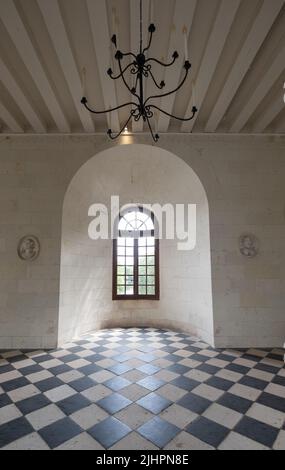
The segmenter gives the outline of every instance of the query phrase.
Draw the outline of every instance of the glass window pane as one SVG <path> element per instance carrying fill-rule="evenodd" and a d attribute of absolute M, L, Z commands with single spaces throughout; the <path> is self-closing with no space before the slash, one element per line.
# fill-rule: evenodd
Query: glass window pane
<path fill-rule="evenodd" d="M 151 256 L 147 257 L 147 264 L 150 265 L 154 265 L 155 263 L 155 258 L 154 256 Z"/>
<path fill-rule="evenodd" d="M 125 256 L 125 247 L 118 247 L 117 250 L 117 254 L 120 256 Z"/>
<path fill-rule="evenodd" d="M 126 241 L 126 246 L 129 247 L 133 247 L 134 245 L 134 239 L 132 238 L 127 238 Z"/>
<path fill-rule="evenodd" d="M 127 266 L 126 269 L 126 274 L 129 275 L 133 276 L 134 269 L 133 266 Z"/>
<path fill-rule="evenodd" d="M 154 224 L 151 218 L 149 217 L 145 224 L 146 225 L 146 229 L 149 230 L 154 230 Z"/>
<path fill-rule="evenodd" d="M 118 247 L 119 246 L 125 246 L 126 240 L 127 239 L 119 237 L 117 240 Z"/>
<path fill-rule="evenodd" d="M 140 239 L 139 237 L 138 244 L 140 247 L 145 246 L 146 246 L 146 239 L 145 237 L 141 237 Z"/>
<path fill-rule="evenodd" d="M 123 286 L 118 286 L 117 289 L 117 295 L 125 295 L 125 287 Z"/>
<path fill-rule="evenodd" d="M 146 275 L 146 267 L 142 266 L 139 266 L 139 275 Z M 152 274 L 151 272 L 150 274 Z"/>
<path fill-rule="evenodd" d="M 130 257 L 126 257 L 126 265 L 131 266 L 135 265 L 134 264 L 134 258 L 129 256 Z"/>
<path fill-rule="evenodd" d="M 127 247 L 126 250 L 126 256 L 133 256 L 134 253 L 132 252 L 134 251 L 133 248 L 134 247 Z"/>
<path fill-rule="evenodd" d="M 148 247 L 147 250 L 147 255 L 154 255 L 155 253 L 155 248 L 154 246 L 152 247 Z"/>
<path fill-rule="evenodd" d="M 154 246 L 155 244 L 155 238 L 153 237 L 147 237 L 147 245 L 150 246 Z"/>
<path fill-rule="evenodd" d="M 146 295 L 146 287 L 144 286 L 140 286 L 139 289 L 139 295 Z"/>
<path fill-rule="evenodd" d="M 147 252 L 146 254 L 146 247 L 139 247 L 139 256 L 146 256 Z M 152 254 L 151 252 L 150 254 Z"/>
<path fill-rule="evenodd" d="M 117 284 L 120 285 L 125 285 L 125 277 L 123 276 L 117 276 Z"/>
<path fill-rule="evenodd" d="M 145 266 L 146 264 L 146 257 L 139 257 L 139 265 L 141 266 Z"/>
<path fill-rule="evenodd" d="M 139 285 L 146 285 L 146 276 L 139 276 Z"/>
<path fill-rule="evenodd" d="M 125 275 L 125 267 L 121 266 L 118 266 L 117 269 L 117 274 L 120 275 Z"/>
<path fill-rule="evenodd" d="M 148 266 L 147 270 L 147 274 L 150 275 L 155 275 L 155 267 L 153 266 Z"/>
<path fill-rule="evenodd" d="M 126 295 L 133 295 L 134 293 L 134 288 L 129 286 L 127 286 L 126 289 Z"/>
<path fill-rule="evenodd" d="M 123 265 L 124 267 L 125 263 L 125 257 L 122 257 L 118 256 L 118 265 Z"/>
<path fill-rule="evenodd" d="M 133 286 L 134 284 L 134 280 L 133 276 L 127 276 L 126 279 L 126 284 L 129 285 Z"/>
<path fill-rule="evenodd" d="M 147 284 L 150 285 L 154 285 L 155 283 L 155 277 L 153 276 L 148 276 L 147 280 Z"/>
<path fill-rule="evenodd" d="M 155 295 L 155 287 L 149 286 L 147 288 L 147 295 Z"/>

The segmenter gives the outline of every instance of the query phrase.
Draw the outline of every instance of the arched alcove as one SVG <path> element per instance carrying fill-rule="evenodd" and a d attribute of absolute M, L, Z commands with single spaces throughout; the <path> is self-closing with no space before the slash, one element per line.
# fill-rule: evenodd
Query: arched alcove
<path fill-rule="evenodd" d="M 203 186 L 197 175 L 183 160 L 171 153 L 158 147 L 136 144 L 117 146 L 97 154 L 81 167 L 71 182 L 65 196 L 63 209 L 59 324 L 59 344 L 92 330 L 109 327 L 149 326 L 181 330 L 197 335 L 211 344 L 214 342 L 209 221 L 209 211 L 207 197 Z M 94 204 L 103 204 L 110 211 L 111 195 L 120 197 L 120 205 L 133 204 L 197 204 L 197 242 L 195 248 L 189 251 L 181 251 L 177 249 L 177 239 L 172 240 L 162 239 L 160 243 L 160 301 L 138 300 L 112 301 L 112 239 L 91 241 L 88 234 L 88 228 L 92 219 L 88 215 L 89 208 Z"/>

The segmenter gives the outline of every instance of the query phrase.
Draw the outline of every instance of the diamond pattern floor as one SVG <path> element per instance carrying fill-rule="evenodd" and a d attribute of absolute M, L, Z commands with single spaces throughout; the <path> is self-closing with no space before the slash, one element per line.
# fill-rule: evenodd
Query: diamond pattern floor
<path fill-rule="evenodd" d="M 196 338 L 184 334 L 154 329 L 112 329 L 91 334 L 54 351 L 10 352 L 0 352 L 0 449 L 24 450 L 29 449 L 78 449 L 155 450 L 159 449 L 178 450 L 206 450 L 219 449 L 264 450 L 268 449 L 285 450 L 285 369 L 283 360 L 284 350 L 215 350 Z"/>

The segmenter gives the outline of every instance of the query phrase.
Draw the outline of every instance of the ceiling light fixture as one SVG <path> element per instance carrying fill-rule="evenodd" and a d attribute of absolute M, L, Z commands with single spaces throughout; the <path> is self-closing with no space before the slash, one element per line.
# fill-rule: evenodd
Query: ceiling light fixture
<path fill-rule="evenodd" d="M 158 133 L 153 130 L 152 119 L 158 111 L 174 119 L 181 121 L 191 121 L 194 117 L 198 110 L 193 102 L 192 116 L 184 118 L 172 115 L 153 103 L 156 99 L 160 99 L 171 95 L 180 90 L 186 81 L 191 67 L 188 57 L 187 34 L 187 29 L 183 30 L 185 41 L 185 50 L 184 75 L 178 86 L 173 90 L 144 98 L 145 79 L 151 79 L 158 90 L 163 90 L 167 84 L 162 80 L 159 84 L 152 71 L 152 64 L 155 63 L 160 65 L 165 68 L 174 65 L 179 56 L 178 51 L 173 52 L 172 59 L 169 63 L 165 63 L 155 58 L 148 58 L 147 55 L 152 43 L 153 35 L 156 29 L 152 22 L 148 28 L 149 34 L 149 38 L 147 46 L 143 48 L 143 34 L 142 30 L 143 24 L 143 11 L 142 0 L 140 0 L 140 46 L 138 55 L 132 52 L 124 53 L 117 48 L 117 34 L 113 35 L 111 40 L 116 49 L 115 59 L 118 63 L 119 69 L 119 73 L 115 76 L 111 68 L 106 72 L 112 80 L 122 79 L 124 84 L 132 96 L 133 100 L 113 108 L 101 111 L 90 108 L 86 97 L 82 98 L 81 102 L 89 112 L 96 114 L 106 114 L 127 107 L 131 107 L 131 111 L 127 120 L 122 127 L 120 131 L 116 133 L 109 129 L 107 133 L 111 139 L 116 139 L 123 133 L 132 119 L 137 122 L 141 119 L 147 123 L 149 130 L 154 141 L 157 142 L 159 138 Z M 130 86 L 126 77 L 128 71 L 133 79 L 133 86 Z M 123 60 L 128 57 L 133 59 L 128 65 L 123 65 Z"/>

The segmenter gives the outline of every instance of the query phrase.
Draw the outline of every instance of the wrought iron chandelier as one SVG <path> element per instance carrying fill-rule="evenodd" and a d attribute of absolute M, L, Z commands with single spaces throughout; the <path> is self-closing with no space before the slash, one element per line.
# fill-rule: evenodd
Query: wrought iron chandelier
<path fill-rule="evenodd" d="M 87 98 L 83 97 L 81 102 L 88 111 L 95 114 L 107 114 L 128 106 L 132 108 L 127 120 L 119 132 L 115 133 L 109 128 L 107 132 L 108 136 L 113 140 L 119 137 L 124 131 L 132 119 L 137 122 L 141 119 L 146 122 L 154 142 L 158 141 L 159 137 L 158 133 L 153 130 L 152 121 L 156 112 L 160 112 L 171 118 L 181 121 L 191 121 L 194 117 L 198 110 L 194 104 L 192 108 L 192 116 L 184 118 L 172 115 L 153 103 L 153 100 L 160 99 L 173 94 L 180 90 L 186 81 L 191 67 L 189 60 L 185 57 L 183 78 L 177 87 L 171 91 L 159 93 L 145 98 L 144 94 L 145 86 L 144 81 L 150 77 L 158 90 L 163 90 L 166 85 L 164 81 L 158 83 L 152 71 L 152 64 L 156 63 L 166 68 L 173 66 L 180 55 L 175 50 L 169 63 L 165 63 L 155 58 L 148 58 L 147 55 L 152 43 L 153 35 L 156 29 L 155 25 L 151 23 L 148 28 L 149 36 L 149 40 L 147 46 L 143 48 L 143 21 L 142 0 L 140 0 L 140 46 L 138 55 L 132 52 L 124 53 L 117 48 L 117 37 L 115 33 L 111 40 L 116 49 L 115 58 L 118 63 L 119 71 L 119 75 L 114 75 L 113 71 L 110 67 L 107 72 L 108 76 L 113 80 L 121 79 L 134 100 L 113 108 L 101 111 L 98 111 L 89 107 Z M 133 82 L 133 87 L 129 86 L 126 76 L 127 71 L 134 77 Z M 132 59 L 128 65 L 123 65 L 123 60 L 128 57 Z"/>

